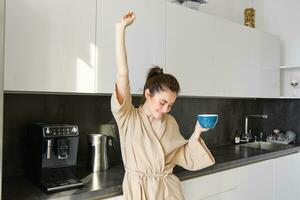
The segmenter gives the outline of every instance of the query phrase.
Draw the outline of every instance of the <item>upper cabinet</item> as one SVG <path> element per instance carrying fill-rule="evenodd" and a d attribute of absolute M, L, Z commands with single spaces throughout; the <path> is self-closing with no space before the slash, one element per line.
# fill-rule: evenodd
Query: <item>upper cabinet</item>
<path fill-rule="evenodd" d="M 253 2 L 255 7 L 257 8 L 257 19 L 256 17 L 257 24 L 257 28 L 271 33 L 280 36 L 281 47 L 281 51 L 280 55 L 281 59 L 281 66 L 300 66 L 300 27 L 295 24 L 299 24 L 298 23 L 300 15 L 299 11 L 300 3 L 299 1 L 291 0 L 280 1 L 266 0 L 263 1 L 259 0 L 254 0 Z"/>
<path fill-rule="evenodd" d="M 6 3 L 5 84 L 5 91 L 34 91 L 57 92 L 104 93 L 113 93 L 116 74 L 115 51 L 115 25 L 127 11 L 135 11 L 137 18 L 134 25 L 128 28 L 126 39 L 132 93 L 140 94 L 142 93 L 147 71 L 151 65 L 165 66 L 165 2 L 158 0 L 145 1 L 135 0 L 124 1 L 120 0 L 32 0 L 25 1 L 11 0 Z"/>
<path fill-rule="evenodd" d="M 133 11 L 136 15 L 136 19 L 133 25 L 129 27 L 126 32 L 126 42 L 130 82 L 131 88 L 131 92 L 135 94 L 142 94 L 147 72 L 152 65 L 155 65 L 163 68 L 165 64 L 165 2 L 160 0 L 149 0 L 145 1 L 137 0 L 99 0 L 97 4 L 97 53 L 98 87 L 98 92 L 110 93 L 114 90 L 114 86 L 116 74 L 115 49 L 115 26 L 116 22 L 120 21 L 124 14 L 129 11 Z"/>
<path fill-rule="evenodd" d="M 166 63 L 167 71 L 174 74 L 180 81 L 182 89 L 181 95 L 206 96 L 243 97 L 279 97 L 279 38 L 229 21 L 175 4 L 167 4 L 166 22 L 167 26 L 166 31 Z"/>
<path fill-rule="evenodd" d="M 166 11 L 166 67 L 167 72 L 173 74 L 178 80 L 181 86 L 181 95 L 209 95 L 217 94 L 219 85 L 215 85 L 215 80 L 212 80 L 217 72 L 213 65 L 213 47 L 212 45 L 214 40 L 212 36 L 215 20 L 207 14 L 203 14 L 197 11 L 172 3 L 168 3 Z"/>
<path fill-rule="evenodd" d="M 260 87 L 259 93 L 261 97 L 279 97 L 280 95 L 280 71 L 279 67 L 280 63 L 280 40 L 278 36 L 277 36 L 262 32 L 259 33 L 260 38 L 259 55 L 259 59 L 260 63 L 259 68 L 259 89 Z"/>
<path fill-rule="evenodd" d="M 95 92 L 96 87 L 97 73 L 95 58 L 96 47 L 95 42 L 96 4 L 96 0 L 29 0 L 25 1 L 15 0 L 10 0 L 6 2 L 5 51 L 5 90 L 20 91 L 36 91 L 59 92 Z"/>
<path fill-rule="evenodd" d="M 259 96 L 258 92 L 259 72 L 258 70 L 259 66 L 259 52 L 257 51 L 259 48 L 259 34 L 252 29 L 220 18 L 214 18 L 215 21 L 213 31 L 211 34 L 213 39 L 212 43 L 213 51 L 213 65 L 215 69 L 212 74 L 215 85 L 219 90 L 214 94 L 223 96 L 252 97 Z M 207 86 L 207 81 L 202 84 Z"/>
<path fill-rule="evenodd" d="M 161 67 L 178 78 L 182 89 L 181 95 L 198 96 L 253 97 L 279 97 L 279 39 L 274 36 L 207 14 L 167 1 L 155 0 L 142 1 L 138 0 L 46 0 L 42 1 L 36 0 L 21 1 L 17 0 L 10 0 L 6 2 L 5 53 L 5 71 L 4 90 L 9 91 L 73 92 L 84 93 L 113 93 L 116 75 L 115 46 L 115 25 L 127 11 L 134 11 L 137 17 L 133 26 L 128 27 L 126 34 L 126 42 L 131 90 L 133 94 L 142 94 L 147 72 L 151 66 L 156 65 Z"/>

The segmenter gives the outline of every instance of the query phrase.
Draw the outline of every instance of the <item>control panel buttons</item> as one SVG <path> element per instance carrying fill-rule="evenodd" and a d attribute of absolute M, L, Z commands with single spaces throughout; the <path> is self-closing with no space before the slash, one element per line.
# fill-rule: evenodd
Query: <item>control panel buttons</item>
<path fill-rule="evenodd" d="M 51 137 L 52 135 L 52 137 L 65 136 L 74 136 L 72 135 L 76 136 L 80 133 L 78 133 L 78 128 L 75 126 L 70 126 L 66 127 L 46 127 L 44 128 L 44 132 L 45 136 Z"/>
<path fill-rule="evenodd" d="M 73 127 L 71 131 L 73 133 L 77 133 L 78 129 L 75 127 Z"/>

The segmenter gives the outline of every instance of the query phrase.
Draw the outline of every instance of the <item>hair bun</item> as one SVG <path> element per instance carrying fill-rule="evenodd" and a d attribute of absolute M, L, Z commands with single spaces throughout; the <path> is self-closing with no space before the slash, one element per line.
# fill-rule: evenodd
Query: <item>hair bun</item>
<path fill-rule="evenodd" d="M 159 75 L 164 74 L 163 71 L 163 69 L 157 66 L 155 66 L 151 68 L 150 69 L 147 76 L 147 80 L 155 76 Z"/>

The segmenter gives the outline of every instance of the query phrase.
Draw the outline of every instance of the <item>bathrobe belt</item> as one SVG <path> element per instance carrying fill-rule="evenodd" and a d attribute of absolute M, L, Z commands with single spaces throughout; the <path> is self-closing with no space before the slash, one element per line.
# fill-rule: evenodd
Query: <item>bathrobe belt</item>
<path fill-rule="evenodd" d="M 125 166 L 125 171 L 130 174 L 136 175 L 140 177 L 162 177 L 160 178 L 166 177 L 171 174 L 173 170 L 171 169 L 164 172 L 154 173 L 149 173 L 141 172 L 136 170 L 130 169 L 126 167 Z"/>
<path fill-rule="evenodd" d="M 170 193 L 165 181 L 164 182 L 164 178 L 168 177 L 168 175 L 172 174 L 173 169 L 172 168 L 164 172 L 158 173 L 148 173 L 142 172 L 135 170 L 130 169 L 126 167 L 125 168 L 126 173 L 132 174 L 133 175 L 137 175 L 140 179 L 139 183 L 142 188 L 143 186 L 143 184 L 141 183 L 144 178 L 150 178 L 148 177 L 157 178 L 162 178 L 163 181 L 162 181 L 165 186 L 165 190 L 163 195 L 165 200 L 169 195 Z"/>

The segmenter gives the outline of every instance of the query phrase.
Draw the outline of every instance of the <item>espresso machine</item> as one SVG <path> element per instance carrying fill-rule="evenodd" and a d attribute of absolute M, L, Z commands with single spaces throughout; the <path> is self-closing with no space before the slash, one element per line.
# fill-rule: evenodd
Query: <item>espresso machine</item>
<path fill-rule="evenodd" d="M 75 175 L 77 160 L 77 153 L 79 138 L 79 133 L 77 125 L 59 124 L 53 124 L 37 123 L 29 125 L 25 143 L 25 172 L 28 178 L 29 178 L 44 189 L 44 191 L 48 193 L 82 186 L 83 184 Z"/>

